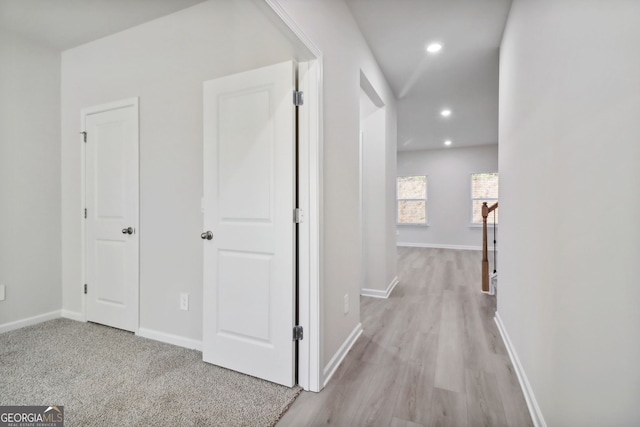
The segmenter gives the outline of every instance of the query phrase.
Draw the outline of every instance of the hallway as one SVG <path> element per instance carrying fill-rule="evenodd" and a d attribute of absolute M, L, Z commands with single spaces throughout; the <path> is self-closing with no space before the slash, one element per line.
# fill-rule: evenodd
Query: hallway
<path fill-rule="evenodd" d="M 388 300 L 362 297 L 361 316 L 364 331 L 327 386 L 321 393 L 303 392 L 277 426 L 311 426 L 322 425 L 351 426 L 364 425 L 397 427 L 402 426 L 532 426 L 528 410 L 516 376 L 494 321 L 495 298 L 480 293 L 480 252 L 472 251 L 399 247 L 398 252 L 399 283 Z"/>

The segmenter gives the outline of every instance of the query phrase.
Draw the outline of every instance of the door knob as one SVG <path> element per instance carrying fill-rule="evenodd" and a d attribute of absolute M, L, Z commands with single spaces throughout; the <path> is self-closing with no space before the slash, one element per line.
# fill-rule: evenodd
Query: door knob
<path fill-rule="evenodd" d="M 124 228 L 122 229 L 122 233 L 125 234 L 132 235 L 134 231 L 132 227 L 127 227 L 129 228 Z"/>
<path fill-rule="evenodd" d="M 212 240 L 213 238 L 213 233 L 211 231 L 207 231 L 201 234 L 201 238 L 204 240 Z"/>

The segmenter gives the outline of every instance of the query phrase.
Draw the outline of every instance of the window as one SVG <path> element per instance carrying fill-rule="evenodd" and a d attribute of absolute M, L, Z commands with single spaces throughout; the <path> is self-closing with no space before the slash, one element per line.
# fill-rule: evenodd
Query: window
<path fill-rule="evenodd" d="M 427 176 L 405 176 L 397 178 L 397 220 L 398 224 L 417 224 L 426 225 L 427 221 L 426 209 L 427 209 Z"/>
<path fill-rule="evenodd" d="M 484 201 L 490 206 L 498 201 L 498 194 L 499 180 L 498 173 L 475 173 L 471 175 L 471 191 L 472 213 L 472 224 L 474 225 L 483 223 L 482 212 L 482 205 Z M 495 211 L 496 225 L 498 222 L 497 210 Z M 493 214 L 491 213 L 488 221 L 492 220 Z"/>

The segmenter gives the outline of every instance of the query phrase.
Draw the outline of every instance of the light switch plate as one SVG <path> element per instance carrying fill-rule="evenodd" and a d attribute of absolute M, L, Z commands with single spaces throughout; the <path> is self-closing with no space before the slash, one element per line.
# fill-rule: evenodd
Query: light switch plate
<path fill-rule="evenodd" d="M 5 299 L 5 285 L 0 285 L 0 301 L 4 301 Z"/>

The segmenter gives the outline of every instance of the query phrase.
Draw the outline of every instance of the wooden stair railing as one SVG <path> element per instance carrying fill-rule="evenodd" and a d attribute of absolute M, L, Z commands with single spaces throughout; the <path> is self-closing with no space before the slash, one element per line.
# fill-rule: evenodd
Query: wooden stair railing
<path fill-rule="evenodd" d="M 489 283 L 489 267 L 488 254 L 487 231 L 487 218 L 490 212 L 491 212 L 498 208 L 498 202 L 490 206 L 487 205 L 487 202 L 483 202 L 482 208 L 483 226 L 483 232 L 482 255 L 482 292 L 489 292 L 490 288 Z"/>

